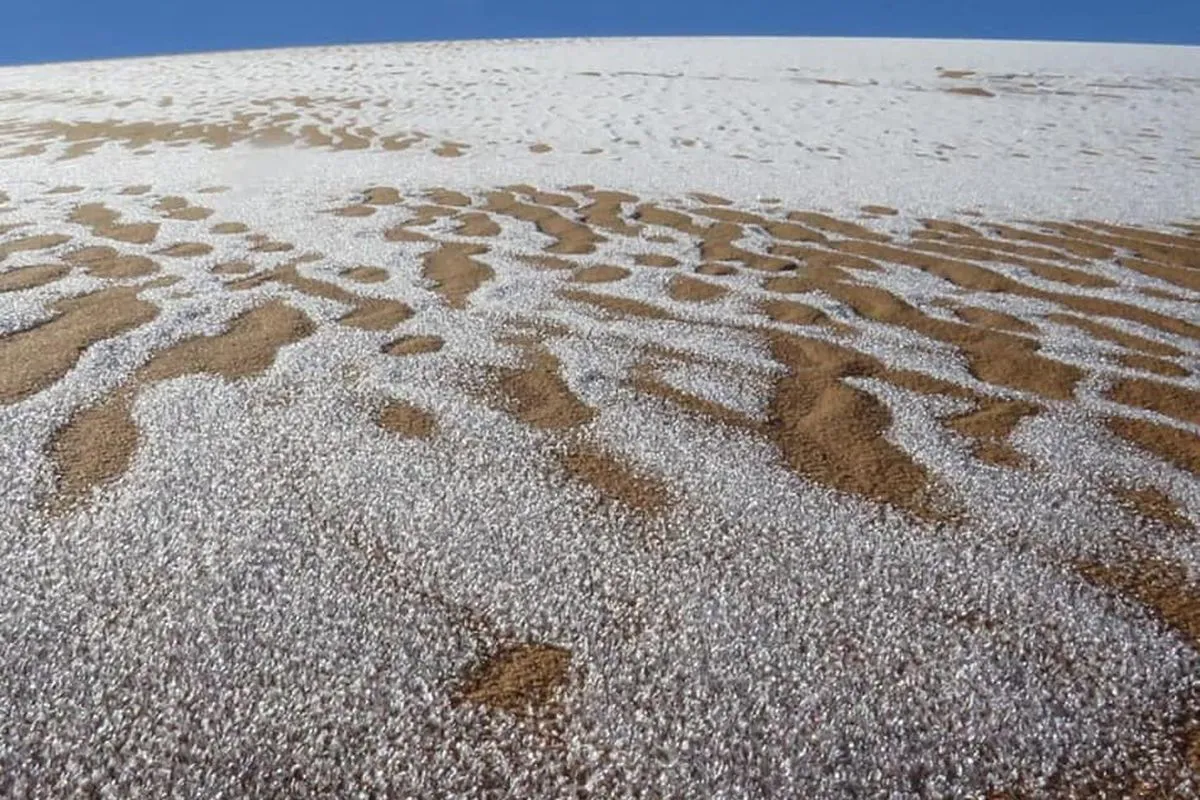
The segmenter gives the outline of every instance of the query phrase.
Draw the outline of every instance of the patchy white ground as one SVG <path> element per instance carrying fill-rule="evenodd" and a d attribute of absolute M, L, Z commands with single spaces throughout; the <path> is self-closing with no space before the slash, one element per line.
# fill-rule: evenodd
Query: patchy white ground
<path fill-rule="evenodd" d="M 0 69 L 0 250 L 33 234 L 65 237 L 0 258 L 0 279 L 34 265 L 70 263 L 69 275 L 0 294 L 0 370 L 16 374 L 30 330 L 68 314 L 58 302 L 112 287 L 139 287 L 155 318 L 88 342 L 59 376 L 0 403 L 0 794 L 528 796 L 981 796 L 991 791 L 1036 796 L 1197 795 L 1199 664 L 1194 618 L 1200 577 L 1200 484 L 1195 469 L 1115 435 L 1109 417 L 1149 422 L 1186 440 L 1200 435 L 1200 338 L 1200 242 L 1200 49 L 1015 43 L 712 39 L 457 43 L 288 50 Z M 972 399 L 902 386 L 882 369 L 843 368 L 832 381 L 887 412 L 884 438 L 955 513 L 924 515 L 789 466 L 768 430 L 784 365 L 769 332 L 802 336 L 999 401 L 1037 406 L 1005 439 L 1021 463 L 989 463 L 943 421 L 973 409 Z M 976 356 L 970 347 L 828 286 L 771 287 L 768 277 L 818 275 L 817 257 L 785 250 L 789 242 L 875 264 L 837 267 L 938 322 L 967 306 L 1011 315 L 1042 358 L 1080 373 L 1060 397 L 1016 364 L 1013 382 L 978 374 L 1022 350 Z M 176 343 L 215 334 L 274 300 L 305 313 L 314 330 L 282 344 L 264 368 L 237 380 L 203 368 L 153 382 L 138 371 Z M 1053 243 L 995 235 L 955 253 L 1026 291 L 981 289 L 940 262 L 929 267 L 863 249 L 863 241 L 916 247 L 926 217 L 1051 235 L 1031 220 L 1089 220 L 1139 226 L 1134 234 L 1090 228 Z M 532 641 L 571 651 L 552 702 L 525 715 L 462 699 L 465 674 L 505 647 Z M 137 444 L 126 462 L 65 506 L 55 438 L 73 419 L 126 391 Z M 563 391 L 590 416 L 560 423 L 506 405 L 495 378 L 539 355 L 552 357 L 546 407 Z M 568 234 L 503 211 L 491 192 L 524 183 L 561 199 L 509 194 L 581 225 L 594 189 L 627 192 L 615 212 L 629 232 L 594 220 Z M 650 509 L 562 466 L 582 440 L 665 492 Z M 475 243 L 491 275 L 453 302 L 454 277 L 431 278 L 430 255 L 444 245 Z M 1153 561 L 1174 577 L 1157 595 L 1085 579 L 1081 564 L 1128 565 Z M 71 256 L 87 245 L 152 259 L 154 272 L 105 278 Z M 731 425 L 637 388 L 646 358 L 660 383 L 737 417 Z M 1114 499 L 1113 487 L 1152 488 L 1182 521 L 1172 528 Z M 379 408 L 400 401 L 435 421 L 428 435 L 402 436 L 379 425 Z M 749 214 L 732 241 L 749 257 L 709 250 L 713 207 Z M 364 298 L 402 303 L 412 314 L 373 327 L 344 321 Z M 78 213 L 94 203 L 156 230 L 145 242 Z M 796 326 L 762 309 L 788 292 L 827 320 Z M 808 233 L 772 231 L 790 212 L 826 212 L 867 232 L 838 231 L 796 216 Z M 657 312 L 601 312 L 573 289 L 650 304 Z M 443 340 L 437 351 L 396 357 L 382 348 L 418 333 Z M 670 293 L 682 275 L 725 290 L 702 303 Z M 499 232 L 472 236 L 455 227 L 467 212 L 486 214 Z M 603 264 L 628 273 L 611 283 L 577 283 L 580 270 Z M 1106 324 L 1122 341 L 1072 327 L 1061 316 Z M 380 282 L 355 282 L 345 271 L 365 264 L 383 270 Z M 566 268 L 542 270 L 526 259 L 552 248 Z M 1125 380 L 1154 388 L 1146 402 L 1114 392 Z M 429 196 L 433 188 L 463 192 L 469 210 Z M 212 213 L 171 217 L 170 196 Z M 395 234 L 432 204 L 449 213 Z M 685 222 L 651 222 L 643 206 L 672 210 Z M 393 186 L 402 200 L 373 202 L 364 191 Z M 163 251 L 180 242 L 205 246 L 179 258 Z M 793 260 L 775 275 L 753 257 Z M 638 255 L 671 256 L 674 266 L 639 264 Z M 720 261 L 732 274 L 694 272 Z M 864 204 L 899 210 L 863 216 Z"/>

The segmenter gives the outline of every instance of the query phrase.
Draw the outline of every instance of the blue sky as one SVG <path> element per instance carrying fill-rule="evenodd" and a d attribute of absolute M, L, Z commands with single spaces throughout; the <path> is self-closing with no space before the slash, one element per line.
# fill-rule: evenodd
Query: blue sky
<path fill-rule="evenodd" d="M 737 34 L 1066 39 L 1200 44 L 1200 0 L 872 0 L 807 2 L 800 0 L 466 0 L 167 0 L 12 0 L 0 15 L 0 63 L 9 64 L 151 54 L 331 43 L 508 37 Z"/>

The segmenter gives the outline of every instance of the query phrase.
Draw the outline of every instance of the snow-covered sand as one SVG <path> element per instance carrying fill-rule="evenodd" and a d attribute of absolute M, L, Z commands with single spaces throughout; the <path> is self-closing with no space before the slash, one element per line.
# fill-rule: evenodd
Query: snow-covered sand
<path fill-rule="evenodd" d="M 0 794 L 648 796 L 1196 796 L 1200 773 L 1200 49 L 1111 45 L 774 39 L 442 43 L 226 54 L 0 69 L 0 716 Z"/>

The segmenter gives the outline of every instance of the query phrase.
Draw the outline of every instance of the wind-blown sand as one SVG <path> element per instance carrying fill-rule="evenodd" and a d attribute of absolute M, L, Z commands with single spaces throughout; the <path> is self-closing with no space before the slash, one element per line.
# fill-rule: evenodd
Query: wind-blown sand
<path fill-rule="evenodd" d="M 0 69 L 0 709 L 0 795 L 227 795 L 1192 797 L 1200 793 L 1200 125 L 1200 51 L 1191 48 L 819 40 L 617 40 L 455 43 L 246 53 Z"/>

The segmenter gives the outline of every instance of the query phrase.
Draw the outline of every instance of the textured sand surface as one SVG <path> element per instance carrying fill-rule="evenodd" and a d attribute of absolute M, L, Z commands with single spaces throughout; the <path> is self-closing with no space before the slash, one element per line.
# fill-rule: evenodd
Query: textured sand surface
<path fill-rule="evenodd" d="M 618 40 L 455 43 L 226 54 L 0 70 L 0 796 L 430 796 L 1193 797 L 1200 794 L 1200 88 L 1200 50 L 1112 46 L 814 40 Z"/>

